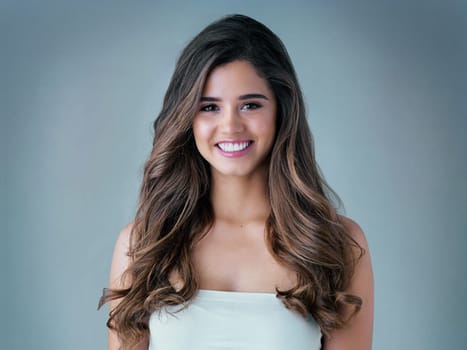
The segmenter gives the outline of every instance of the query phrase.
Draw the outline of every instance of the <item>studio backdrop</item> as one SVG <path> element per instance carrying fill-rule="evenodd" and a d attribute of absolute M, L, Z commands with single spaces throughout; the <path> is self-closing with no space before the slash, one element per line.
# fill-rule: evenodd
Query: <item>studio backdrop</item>
<path fill-rule="evenodd" d="M 247 14 L 266 24 L 281 37 L 289 51 L 305 96 L 319 164 L 327 181 L 340 196 L 345 206 L 339 210 L 359 223 L 369 241 L 375 277 L 375 309 L 374 350 L 412 349 L 417 350 L 462 349 L 467 343 L 466 329 L 467 177 L 467 115 L 466 111 L 467 9 L 464 1 L 339 1 L 135 1 L 6 1 L 0 3 L 2 152 L 1 188 L 2 238 L 1 248 L 2 284 L 1 348 L 10 350 L 105 349 L 108 306 L 95 311 L 103 287 L 107 287 L 112 251 L 118 232 L 134 217 L 144 161 L 151 150 L 153 120 L 161 109 L 163 96 L 181 49 L 202 27 L 228 13 Z"/>

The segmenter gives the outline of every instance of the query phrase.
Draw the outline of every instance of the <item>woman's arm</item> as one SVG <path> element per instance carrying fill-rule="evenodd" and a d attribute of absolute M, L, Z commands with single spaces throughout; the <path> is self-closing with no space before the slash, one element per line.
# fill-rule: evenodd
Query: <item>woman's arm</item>
<path fill-rule="evenodd" d="M 361 309 L 344 328 L 332 331 L 330 336 L 325 338 L 323 350 L 370 350 L 372 346 L 374 298 L 374 285 L 372 268 L 370 254 L 367 241 L 363 232 L 359 225 L 354 221 L 346 217 L 340 216 L 343 222 L 350 232 L 352 236 L 365 251 L 365 253 L 359 261 L 356 267 L 354 276 L 348 292 L 362 298 L 362 304 Z"/>
<path fill-rule="evenodd" d="M 127 287 L 131 281 L 122 281 L 122 274 L 127 269 L 129 262 L 129 258 L 127 254 L 129 249 L 130 231 L 131 233 L 132 223 L 131 223 L 122 229 L 116 242 L 112 260 L 110 275 L 110 288 L 116 288 L 118 289 Z M 108 332 L 108 350 L 119 350 L 121 345 L 116 332 L 109 329 Z M 148 350 L 149 344 L 149 337 L 146 337 L 138 346 L 133 349 L 137 350 Z M 109 302 L 110 311 L 117 306 L 120 300 L 114 300 Z"/>

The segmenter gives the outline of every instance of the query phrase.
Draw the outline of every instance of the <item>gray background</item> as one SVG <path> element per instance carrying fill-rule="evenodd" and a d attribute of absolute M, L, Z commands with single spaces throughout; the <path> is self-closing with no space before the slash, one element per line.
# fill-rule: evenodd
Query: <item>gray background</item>
<path fill-rule="evenodd" d="M 102 288 L 107 286 L 112 250 L 118 232 L 134 216 L 143 163 L 151 148 L 151 124 L 158 111 L 180 49 L 205 25 L 227 13 L 244 13 L 263 21 L 284 40 L 294 63 L 307 100 L 309 120 L 315 139 L 318 160 L 326 178 L 343 199 L 347 214 L 359 223 L 368 237 L 374 266 L 376 295 L 374 349 L 461 349 L 466 343 L 466 248 L 467 206 L 466 117 L 467 7 L 463 1 L 322 1 L 304 2 L 206 1 L 161 3 L 154 1 L 4 1 L 0 2 L 2 151 L 1 192 L 2 237 L 1 336 L 3 349 L 105 349 L 107 308 L 95 310 Z"/>

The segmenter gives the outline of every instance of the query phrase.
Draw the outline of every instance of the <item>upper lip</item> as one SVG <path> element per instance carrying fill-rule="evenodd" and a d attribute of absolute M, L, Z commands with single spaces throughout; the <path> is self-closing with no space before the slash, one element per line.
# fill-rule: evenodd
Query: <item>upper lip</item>
<path fill-rule="evenodd" d="M 245 140 L 224 140 L 218 141 L 215 143 L 216 145 L 222 143 L 234 143 L 232 144 L 239 143 L 250 142 L 250 143 L 254 141 L 247 139 L 243 139 Z"/>

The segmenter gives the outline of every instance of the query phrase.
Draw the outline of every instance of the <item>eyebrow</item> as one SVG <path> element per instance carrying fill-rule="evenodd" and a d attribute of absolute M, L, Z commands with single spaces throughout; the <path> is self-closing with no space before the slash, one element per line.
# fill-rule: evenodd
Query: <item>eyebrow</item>
<path fill-rule="evenodd" d="M 252 94 L 247 94 L 239 96 L 239 100 L 244 100 L 253 99 L 255 98 L 260 99 L 269 100 L 265 95 L 256 93 L 250 93 Z M 200 102 L 216 102 L 221 101 L 221 99 L 217 97 L 214 97 L 204 96 L 200 98 Z"/>

